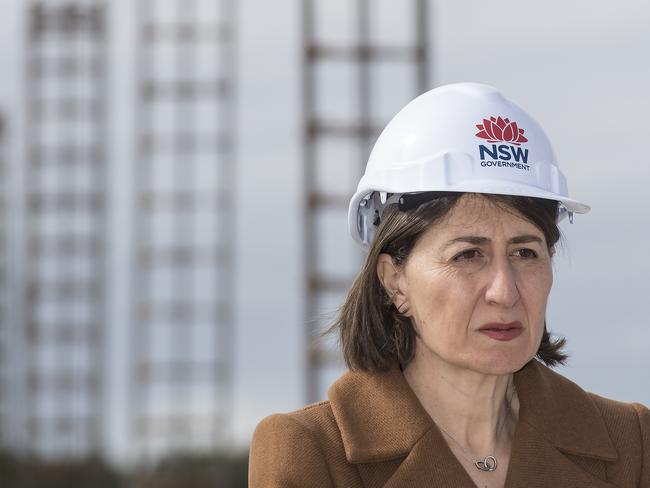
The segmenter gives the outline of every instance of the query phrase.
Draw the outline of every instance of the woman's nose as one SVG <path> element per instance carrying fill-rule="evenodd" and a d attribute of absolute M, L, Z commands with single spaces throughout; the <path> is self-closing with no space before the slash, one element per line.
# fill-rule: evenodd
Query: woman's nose
<path fill-rule="evenodd" d="M 500 305 L 507 308 L 511 308 L 518 302 L 520 295 L 517 286 L 516 273 L 508 259 L 504 257 L 493 261 L 488 285 L 486 291 L 485 298 L 487 302 Z"/>

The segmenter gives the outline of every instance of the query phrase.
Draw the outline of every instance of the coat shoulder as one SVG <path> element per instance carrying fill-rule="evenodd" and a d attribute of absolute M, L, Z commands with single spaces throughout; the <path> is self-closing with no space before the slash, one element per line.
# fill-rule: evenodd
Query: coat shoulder
<path fill-rule="evenodd" d="M 289 419 L 298 424 L 309 433 L 322 448 L 325 451 L 329 453 L 339 452 L 345 457 L 344 449 L 339 428 L 333 413 L 329 400 L 323 401 L 311 404 L 294 411 L 284 414 Z"/>
<path fill-rule="evenodd" d="M 634 468 L 640 481 L 639 486 L 650 486 L 650 410 L 645 406 L 639 403 L 628 403 L 607 398 L 588 391 L 588 394 L 600 412 L 609 432 L 610 436 L 618 451 L 620 460 L 631 469 L 633 465 L 641 468 Z"/>
<path fill-rule="evenodd" d="M 335 428 L 337 433 L 338 431 L 329 400 L 326 400 L 311 404 L 294 411 L 287 413 L 286 415 L 310 430 L 315 436 L 323 440 L 333 433 L 332 429 Z"/>
<path fill-rule="evenodd" d="M 642 458 L 643 466 L 641 476 L 641 486 L 650 486 L 650 410 L 645 406 L 638 403 L 631 403 L 632 406 L 635 410 L 638 416 L 640 431 L 641 429 L 642 443 L 643 447 Z"/>
<path fill-rule="evenodd" d="M 613 429 L 624 429 L 629 432 L 630 431 L 636 432 L 638 437 L 643 430 L 644 426 L 643 422 L 650 413 L 647 407 L 639 403 L 632 403 L 624 402 L 601 396 L 592 392 L 586 392 L 600 412 L 611 434 Z"/>
<path fill-rule="evenodd" d="M 321 401 L 288 413 L 279 413 L 270 415 L 261 420 L 254 431 L 249 456 L 249 487 L 254 488 L 285 486 L 309 486 L 320 487 L 343 486 L 357 486 L 358 475 L 353 466 L 347 463 L 341 437 L 329 401 Z"/>
<path fill-rule="evenodd" d="M 605 421 L 612 420 L 619 422 L 622 420 L 626 423 L 637 423 L 636 416 L 636 407 L 634 406 L 640 404 L 629 403 L 616 400 L 602 396 L 592 392 L 587 392 L 588 395 L 601 412 Z"/>

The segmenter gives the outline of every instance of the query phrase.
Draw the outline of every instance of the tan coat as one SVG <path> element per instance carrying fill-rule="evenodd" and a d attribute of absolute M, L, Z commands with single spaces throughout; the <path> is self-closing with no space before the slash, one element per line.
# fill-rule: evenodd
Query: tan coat
<path fill-rule="evenodd" d="M 250 453 L 249 488 L 409 487 L 475 488 L 475 484 L 450 450 L 440 432 L 420 403 L 396 364 L 388 373 L 345 372 L 328 390 L 329 401 L 313 404 L 292 413 L 271 415 L 260 422 L 254 434 Z M 505 487 L 512 488 L 558 487 L 583 488 L 650 488 L 650 410 L 639 404 L 628 404 L 607 399 L 588 392 L 536 360 L 532 361 L 514 375 L 520 407 Z"/>

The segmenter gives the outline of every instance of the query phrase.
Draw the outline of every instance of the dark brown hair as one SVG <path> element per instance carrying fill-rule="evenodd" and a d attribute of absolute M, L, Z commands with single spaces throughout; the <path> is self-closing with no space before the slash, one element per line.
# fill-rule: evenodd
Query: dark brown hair
<path fill-rule="evenodd" d="M 324 334 L 339 332 L 339 342 L 346 364 L 350 369 L 369 370 L 385 370 L 397 360 L 404 368 L 412 359 L 415 352 L 416 334 L 410 319 L 399 312 L 388 295 L 377 275 L 377 264 L 380 253 L 389 253 L 398 267 L 404 263 L 418 240 L 430 226 L 444 217 L 454 206 L 464 193 L 454 192 L 432 192 L 424 202 L 409 209 L 404 205 L 390 205 L 385 210 L 364 264 L 354 281 L 334 322 Z M 559 241 L 561 235 L 557 225 L 558 201 L 530 197 L 488 194 L 480 194 L 506 211 L 513 212 L 522 216 L 540 229 L 544 235 L 549 249 Z M 566 342 L 564 338 L 552 339 L 545 322 L 543 335 L 536 356 L 548 366 L 565 363 L 568 357 L 562 350 Z"/>

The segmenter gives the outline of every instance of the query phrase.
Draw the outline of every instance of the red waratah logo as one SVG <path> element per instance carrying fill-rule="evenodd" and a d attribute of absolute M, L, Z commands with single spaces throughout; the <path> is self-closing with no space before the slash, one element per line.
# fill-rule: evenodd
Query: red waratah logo
<path fill-rule="evenodd" d="M 480 130 L 475 136 L 488 140 L 488 142 L 505 142 L 517 145 L 529 141 L 523 134 L 525 130 L 518 127 L 516 122 L 512 122 L 507 118 L 503 119 L 500 115 L 497 119 L 493 116 L 488 119 L 484 118 L 482 123 L 475 126 Z"/>

